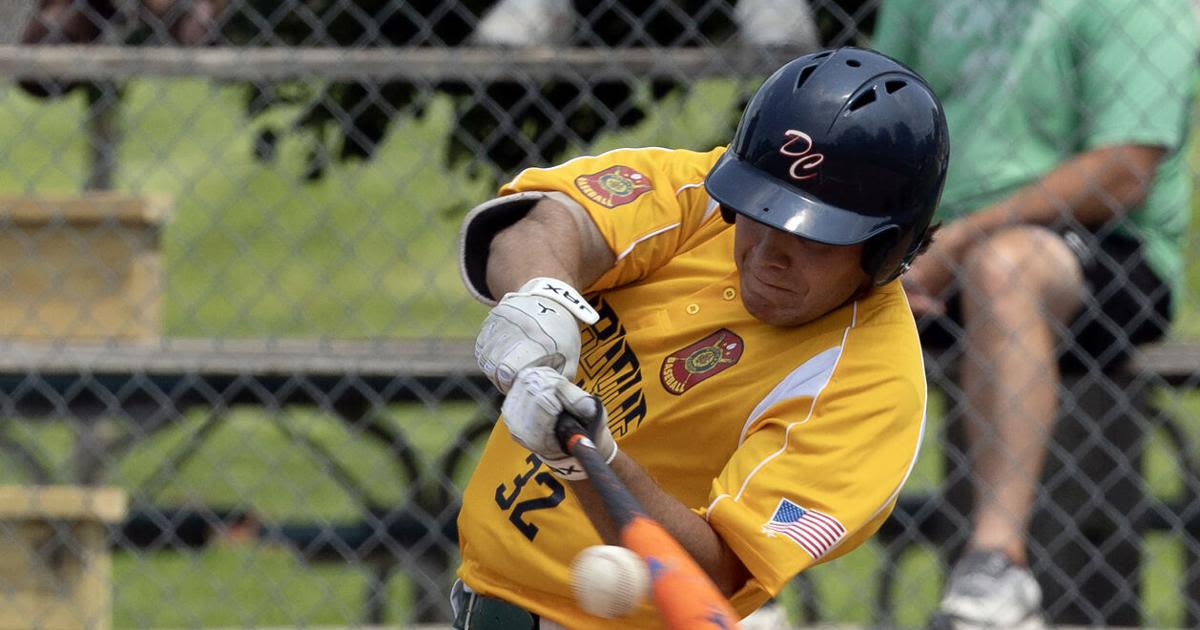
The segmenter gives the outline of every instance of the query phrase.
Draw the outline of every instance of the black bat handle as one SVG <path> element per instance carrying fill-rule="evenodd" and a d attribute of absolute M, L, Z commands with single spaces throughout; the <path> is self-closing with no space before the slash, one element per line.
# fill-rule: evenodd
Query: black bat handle
<path fill-rule="evenodd" d="M 555 427 L 555 436 L 561 448 L 565 451 L 569 451 L 568 445 L 571 438 L 578 434 L 587 437 L 587 433 L 579 419 L 568 411 L 564 410 L 558 414 Z"/>
<path fill-rule="evenodd" d="M 609 515 L 619 530 L 632 520 L 635 516 L 645 516 L 644 510 L 592 444 L 590 438 L 580 422 L 573 414 L 565 411 L 559 414 L 555 428 L 555 436 L 571 456 L 575 457 L 586 472 L 591 484 L 601 498 Z M 576 435 L 583 436 L 587 440 L 572 440 Z"/>

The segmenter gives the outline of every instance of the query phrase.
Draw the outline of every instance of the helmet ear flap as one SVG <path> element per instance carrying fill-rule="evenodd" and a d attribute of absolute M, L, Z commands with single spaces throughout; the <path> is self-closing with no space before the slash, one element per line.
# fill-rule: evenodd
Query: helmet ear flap
<path fill-rule="evenodd" d="M 862 268 L 868 275 L 875 286 L 881 286 L 897 278 L 908 268 L 908 264 L 920 246 L 920 242 L 914 243 L 899 242 L 901 235 L 900 229 L 891 229 L 883 233 L 870 238 L 864 245 L 862 260 Z"/>
<path fill-rule="evenodd" d="M 895 244 L 898 234 L 897 230 L 893 229 L 872 237 L 864 244 L 861 266 L 863 270 L 871 279 L 873 284 L 877 286 L 885 282 L 880 282 L 881 272 L 886 274 L 889 262 L 895 262 L 889 259 L 895 258 L 896 249 Z"/>
<path fill-rule="evenodd" d="M 927 249 L 941 225 L 936 223 L 914 235 L 911 241 L 902 243 L 898 241 L 900 234 L 899 229 L 892 229 L 871 238 L 864 244 L 862 268 L 872 279 L 875 286 L 880 286 L 897 278 L 907 271 L 916 257 Z"/>
<path fill-rule="evenodd" d="M 735 213 L 733 210 L 729 209 L 723 205 L 719 205 L 719 209 L 722 217 L 725 222 L 729 224 L 735 224 Z"/>

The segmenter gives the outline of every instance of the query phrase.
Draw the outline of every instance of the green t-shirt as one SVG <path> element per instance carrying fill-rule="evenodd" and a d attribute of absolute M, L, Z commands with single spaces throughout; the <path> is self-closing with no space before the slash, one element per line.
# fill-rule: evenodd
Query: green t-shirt
<path fill-rule="evenodd" d="M 1182 276 L 1182 256 L 1191 189 L 1184 150 L 1196 81 L 1197 24 L 1188 0 L 884 0 L 873 46 L 909 65 L 925 77 L 944 104 L 950 129 L 951 163 L 938 217 L 946 220 L 979 210 L 1041 177 L 1072 155 L 1094 148 L 1126 144 L 1163 146 L 1169 151 L 1156 172 L 1149 198 L 1116 228 L 1141 238 L 1149 264 L 1163 279 L 1175 284 Z"/>

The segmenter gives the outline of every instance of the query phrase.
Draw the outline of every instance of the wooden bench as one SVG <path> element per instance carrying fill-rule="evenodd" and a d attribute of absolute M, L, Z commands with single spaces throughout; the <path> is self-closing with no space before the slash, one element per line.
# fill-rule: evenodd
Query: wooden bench
<path fill-rule="evenodd" d="M 192 438 L 165 456 L 161 475 L 151 475 L 152 483 L 161 483 L 194 453 L 233 405 L 253 405 L 276 409 L 287 405 L 314 406 L 331 413 L 365 436 L 382 444 L 405 472 L 410 497 L 407 506 L 378 505 L 321 445 L 296 434 L 281 417 L 269 416 L 315 456 L 348 494 L 365 507 L 364 522 L 378 523 L 387 514 L 387 534 L 406 547 L 420 548 L 423 569 L 444 577 L 449 585 L 457 496 L 445 484 L 466 458 L 468 447 L 489 430 L 496 416 L 496 391 L 477 369 L 471 342 L 402 341 L 240 340 L 168 338 L 142 343 L 37 342 L 0 339 L 0 417 L 67 419 L 76 424 L 73 481 L 87 486 L 104 482 L 107 462 L 116 461 L 134 445 L 176 421 L 188 409 L 202 407 L 210 412 Z M 453 446 L 427 467 L 402 430 L 383 420 L 384 406 L 400 402 L 434 403 L 449 400 L 475 401 L 481 410 Z M 374 544 L 357 558 L 371 575 L 363 622 L 378 623 L 383 619 L 384 584 L 399 562 L 385 545 Z M 414 580 L 415 618 L 422 621 L 443 621 L 448 615 L 444 587 L 431 580 Z M 53 476 L 38 453 L 0 433 L 0 448 L 22 462 L 34 482 L 48 482 Z M 97 431 L 94 419 L 118 415 L 132 421 L 117 435 Z M 140 489 L 134 500 L 157 493 L 154 485 Z M 307 559 L 321 559 L 322 549 L 305 549 Z M 345 563 L 344 547 L 329 555 Z"/>
<path fill-rule="evenodd" d="M 113 339 L 132 340 L 157 338 L 161 333 L 163 278 L 160 245 L 161 232 L 171 213 L 171 201 L 165 197 L 104 192 L 78 195 L 0 197 L 0 286 L 4 286 L 4 299 L 0 300 L 0 337 L 34 340 L 69 339 Z"/>
<path fill-rule="evenodd" d="M 104 461 L 112 461 L 155 430 L 170 425 L 185 409 L 202 406 L 212 410 L 194 439 L 167 456 L 164 467 L 171 468 L 190 456 L 230 407 L 241 404 L 266 406 L 305 405 L 324 408 L 386 446 L 413 482 L 409 506 L 374 506 L 367 493 L 345 477 L 338 482 L 374 513 L 365 515 L 363 523 L 379 523 L 379 514 L 388 514 L 387 535 L 397 544 L 408 548 L 421 544 L 425 567 L 449 575 L 451 556 L 440 544 L 428 544 L 430 535 L 453 544 L 453 518 L 458 498 L 444 485 L 463 461 L 466 446 L 487 434 L 494 419 L 498 395 L 476 368 L 470 342 L 394 341 L 235 340 L 165 338 L 156 342 L 107 344 L 0 341 L 0 415 L 69 418 L 79 424 L 75 477 L 81 483 L 100 483 L 104 477 Z M 433 402 L 470 399 L 480 405 L 479 415 L 464 431 L 457 445 L 424 469 L 405 435 L 376 417 L 382 406 L 397 402 Z M 906 494 L 878 537 L 886 552 L 877 607 L 882 622 L 890 615 L 897 560 L 907 550 L 917 543 L 943 544 L 947 536 L 943 497 Z M 347 548 L 370 570 L 373 582 L 364 611 L 364 622 L 378 622 L 383 616 L 382 584 L 397 567 L 394 555 L 378 542 L 378 532 L 352 524 L 324 537 L 327 544 L 306 549 L 306 557 L 345 561 Z M 1200 346 L 1165 344 L 1146 348 L 1127 371 L 1145 386 L 1200 387 Z M 1195 540 L 1199 490 L 1192 475 L 1185 487 L 1187 496 L 1163 503 L 1137 524 L 1138 532 L 1151 528 L 1190 533 Z M 134 420 L 137 429 L 125 434 L 101 437 L 90 431 L 93 418 L 121 413 Z M 26 462 L 32 476 L 49 478 L 36 456 L 10 441 L 0 445 Z M 805 577 L 797 581 L 808 620 L 821 618 L 820 605 Z M 1181 467 L 1195 471 L 1185 433 L 1167 428 L 1181 455 Z M 446 598 L 436 585 L 418 583 L 414 601 L 441 602 Z M 417 609 L 415 619 L 438 622 L 446 613 L 432 604 Z M 330 470 L 338 476 L 336 461 L 315 444 L 305 445 L 330 463 Z M 1194 598 L 1199 591 L 1194 571 L 1184 589 Z M 359 555 L 359 538 L 376 541 Z M 440 514 L 446 518 L 434 523 L 419 515 Z M 276 536 L 303 535 L 276 529 Z"/>
<path fill-rule="evenodd" d="M 118 488 L 86 488 L 63 486 L 0 486 L 0 577 L 0 584 L 4 585 L 4 603 L 0 608 L 0 629 L 15 629 L 32 627 L 63 630 L 109 630 L 112 625 L 111 563 L 106 527 L 126 517 L 126 497 Z"/>

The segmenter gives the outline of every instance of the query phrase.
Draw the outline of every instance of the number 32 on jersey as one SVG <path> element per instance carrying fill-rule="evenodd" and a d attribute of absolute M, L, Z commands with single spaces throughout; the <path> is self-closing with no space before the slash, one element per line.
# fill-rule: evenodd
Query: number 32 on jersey
<path fill-rule="evenodd" d="M 538 527 L 525 519 L 529 513 L 558 506 L 565 499 L 565 488 L 559 480 L 544 467 L 540 459 L 531 453 L 524 461 L 530 466 L 526 471 L 514 477 L 511 488 L 506 484 L 502 483 L 497 486 L 495 494 L 496 505 L 503 511 L 509 512 L 508 520 L 529 540 L 533 541 L 539 531 Z M 550 494 L 517 500 L 523 494 L 535 494 L 537 485 L 549 490 Z M 537 484 L 527 493 L 523 492 L 531 480 Z"/>

